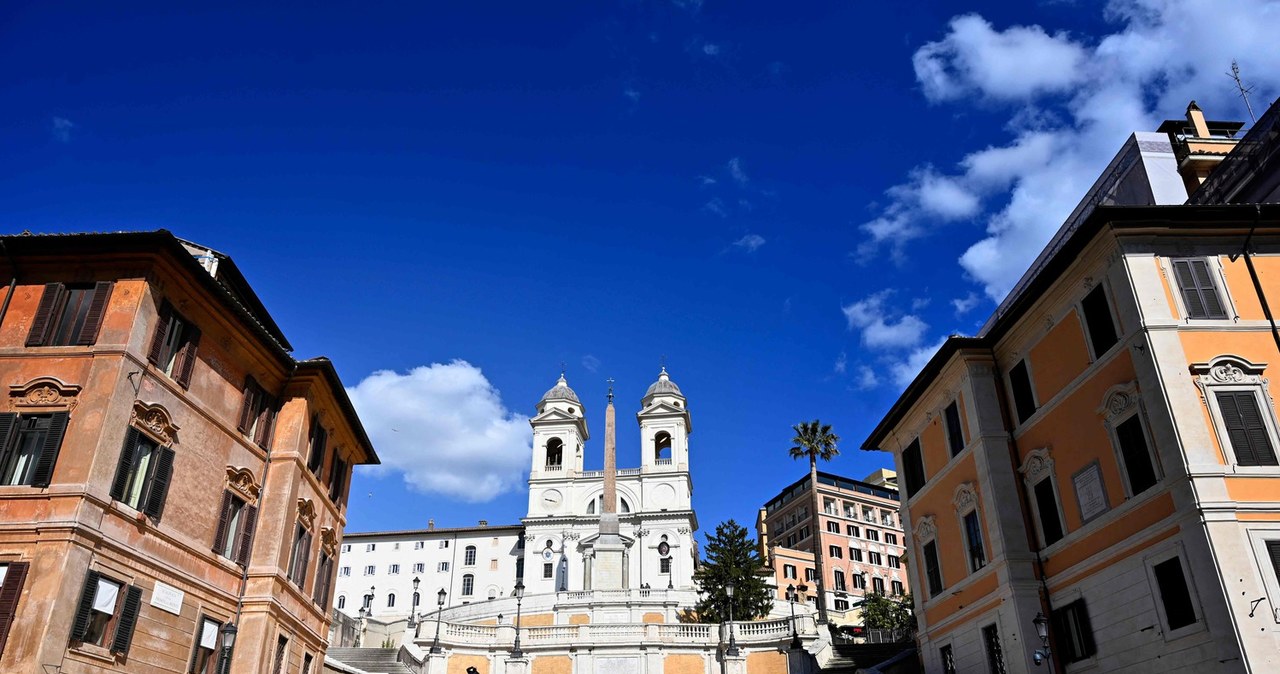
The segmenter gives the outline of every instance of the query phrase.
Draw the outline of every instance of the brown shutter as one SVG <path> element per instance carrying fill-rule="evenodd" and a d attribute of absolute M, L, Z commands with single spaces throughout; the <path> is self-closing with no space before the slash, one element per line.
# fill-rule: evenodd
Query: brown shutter
<path fill-rule="evenodd" d="M 69 416 L 67 412 L 56 412 L 50 415 L 50 423 L 40 455 L 35 464 L 32 475 L 32 486 L 39 487 L 48 487 L 52 480 L 52 475 L 64 436 Z"/>
<path fill-rule="evenodd" d="M 161 306 L 158 316 L 156 329 L 148 352 L 148 360 L 153 364 L 158 366 L 166 340 L 169 327 L 171 321 L 172 307 L 165 301 Z"/>
<path fill-rule="evenodd" d="M 255 435 L 254 442 L 264 449 L 270 448 L 276 415 L 276 401 L 262 393 L 261 409 Z"/>
<path fill-rule="evenodd" d="M 98 582 L 101 575 L 91 570 L 87 572 L 79 604 L 75 616 L 71 633 L 71 641 L 82 641 L 86 634 L 91 618 L 93 603 L 96 596 Z"/>
<path fill-rule="evenodd" d="M 252 424 L 254 411 L 258 404 L 259 388 L 252 376 L 246 378 L 246 382 L 244 388 L 244 395 L 237 428 L 242 433 L 247 432 Z"/>
<path fill-rule="evenodd" d="M 131 644 L 141 606 L 142 589 L 136 586 L 129 586 L 127 590 L 116 628 L 110 652 L 127 656 L 130 649 Z"/>
<path fill-rule="evenodd" d="M 314 601 L 327 611 L 328 610 L 329 588 L 331 584 L 333 560 L 329 555 L 322 553 L 320 562 L 317 571 L 317 577 L 313 597 Z"/>
<path fill-rule="evenodd" d="M 256 521 L 257 507 L 250 505 L 245 505 L 241 515 L 241 530 L 238 534 L 240 539 L 235 562 L 246 569 L 251 556 L 251 549 Z"/>
<path fill-rule="evenodd" d="M 18 604 L 29 567 L 28 562 L 12 562 L 8 564 L 4 582 L 0 589 L 0 657 L 2 657 L 10 628 L 15 619 Z"/>
<path fill-rule="evenodd" d="M 109 281 L 98 282 L 95 286 L 86 317 L 75 343 L 79 345 L 91 345 L 95 343 L 105 314 L 105 310 L 112 291 L 113 283 Z"/>
<path fill-rule="evenodd" d="M 1268 553 L 1273 569 L 1277 581 L 1280 582 L 1280 541 L 1267 541 L 1266 545 Z"/>
<path fill-rule="evenodd" d="M 129 471 L 140 440 L 140 433 L 137 428 L 131 426 L 127 430 L 116 472 L 112 482 L 109 494 L 112 499 L 118 501 L 123 500 L 129 476 Z"/>
<path fill-rule="evenodd" d="M 141 509 L 149 516 L 157 520 L 162 516 L 169 486 L 171 481 L 175 452 L 169 447 L 158 447 L 157 452 L 157 461 L 152 475 L 150 487 L 147 494 L 146 502 Z"/>
<path fill-rule="evenodd" d="M 175 381 L 184 388 L 188 388 L 196 360 L 196 356 L 201 333 L 199 329 L 193 326 L 187 326 L 186 338 L 179 355 L 180 362 L 175 365 Z"/>
<path fill-rule="evenodd" d="M 296 577 L 296 583 L 300 589 L 304 587 L 307 575 L 312 537 L 310 532 L 304 532 L 301 543 L 300 558 L 297 569 Z"/>
<path fill-rule="evenodd" d="M 1 459 L 8 450 L 12 435 L 17 425 L 18 414 L 14 413 L 0 413 L 0 457 Z"/>
<path fill-rule="evenodd" d="M 48 283 L 45 287 L 25 343 L 26 346 L 41 346 L 46 344 L 54 321 L 54 311 L 63 293 L 63 287 L 61 283 Z"/>
<path fill-rule="evenodd" d="M 215 553 L 220 555 L 225 545 L 228 534 L 229 518 L 233 495 L 225 490 L 219 512 L 219 519 L 212 548 Z M 233 531 L 230 535 L 235 535 Z"/>

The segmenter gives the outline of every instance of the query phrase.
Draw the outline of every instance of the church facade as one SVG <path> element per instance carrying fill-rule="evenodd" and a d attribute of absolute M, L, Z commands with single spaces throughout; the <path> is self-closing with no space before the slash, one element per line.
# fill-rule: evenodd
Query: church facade
<path fill-rule="evenodd" d="M 694 537 L 698 524 L 692 505 L 693 486 L 689 469 L 691 421 L 686 398 L 664 368 L 641 400 L 636 417 L 640 433 L 639 466 L 618 468 L 611 432 L 606 432 L 606 470 L 586 470 L 584 461 L 590 434 L 585 406 L 563 376 L 539 399 L 531 425 L 533 433 L 527 511 L 519 524 L 489 526 L 484 520 L 475 527 L 358 533 L 346 535 L 338 565 L 335 607 L 354 617 L 363 609 L 377 619 L 392 619 L 435 610 L 439 591 L 444 589 L 446 608 L 511 596 L 517 577 L 521 577 L 529 595 L 611 589 L 667 589 L 691 591 L 698 553 Z M 606 409 L 607 426 L 613 423 L 612 399 Z M 614 493 L 606 504 L 605 492 Z"/>

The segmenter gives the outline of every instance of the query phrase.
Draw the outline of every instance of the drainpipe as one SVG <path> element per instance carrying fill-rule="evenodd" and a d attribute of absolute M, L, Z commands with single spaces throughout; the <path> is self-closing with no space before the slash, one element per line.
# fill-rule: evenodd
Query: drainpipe
<path fill-rule="evenodd" d="M 12 276 L 3 303 L 0 303 L 0 325 L 2 325 L 8 309 L 11 299 L 16 288 L 16 283 L 18 275 L 18 269 L 16 261 L 12 254 L 2 240 L 0 240 L 0 247 L 4 252 L 10 263 Z"/>
<path fill-rule="evenodd" d="M 1280 329 L 1270 308 L 1257 272 L 1253 263 L 1250 249 L 1253 236 L 1261 218 L 1261 204 L 1255 204 L 1255 210 L 1254 221 L 1244 242 L 1241 253 L 1229 256 L 1230 261 L 1234 261 L 1243 255 L 1243 257 L 1256 293 L 1259 299 L 1262 310 L 1270 325 L 1272 334 L 1278 350 L 1280 352 Z"/>

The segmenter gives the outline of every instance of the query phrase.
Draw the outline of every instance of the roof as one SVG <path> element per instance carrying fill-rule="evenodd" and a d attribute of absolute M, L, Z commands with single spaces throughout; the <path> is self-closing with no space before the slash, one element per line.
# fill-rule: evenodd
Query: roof
<path fill-rule="evenodd" d="M 566 400 L 581 404 L 577 394 L 567 384 L 567 380 L 562 372 L 556 384 L 543 395 L 538 404 L 552 400 Z"/>
<path fill-rule="evenodd" d="M 1162 133 L 1179 133 L 1188 128 L 1192 127 L 1192 123 L 1185 119 L 1176 119 L 1166 120 L 1162 122 L 1156 131 Z M 1244 122 L 1236 121 L 1208 120 L 1204 123 L 1211 131 L 1218 130 L 1234 133 L 1244 127 Z"/>
<path fill-rule="evenodd" d="M 659 395 L 672 395 L 684 398 L 679 388 L 670 378 L 663 365 L 658 379 L 648 388 L 644 397 L 646 399 L 652 396 Z"/>
<path fill-rule="evenodd" d="M 1054 242 L 1060 247 L 1044 261 L 1038 272 L 1001 304 L 1003 312 L 989 320 L 982 333 L 975 337 L 950 336 L 912 381 L 862 444 L 863 450 L 878 450 L 891 429 L 901 421 L 953 355 L 964 349 L 991 349 L 1018 322 L 1031 306 L 1077 258 L 1082 249 L 1104 228 L 1116 229 L 1171 228 L 1184 230 L 1205 229 L 1218 232 L 1234 230 L 1244 235 L 1254 224 L 1280 228 L 1280 204 L 1235 204 L 1229 205 L 1098 206 L 1082 223 L 1063 240 Z"/>
<path fill-rule="evenodd" d="M 378 531 L 364 532 L 344 532 L 343 540 L 359 537 L 427 536 L 439 534 L 454 534 L 468 532 L 522 531 L 525 527 L 519 524 L 494 525 L 463 527 Z"/>
<path fill-rule="evenodd" d="M 380 460 L 350 399 L 331 360 L 322 356 L 297 362 L 297 372 L 303 372 L 310 370 L 315 370 L 325 378 L 348 424 L 359 442 L 363 445 L 369 459 L 364 465 L 375 465 L 380 464 Z"/>
<path fill-rule="evenodd" d="M 819 483 L 886 499 L 899 500 L 899 490 L 890 489 L 823 471 L 818 471 L 818 479 Z M 763 507 L 772 515 L 772 506 L 794 499 L 793 492 L 804 486 L 810 477 L 807 471 L 804 476 L 781 490 L 778 495 L 769 500 Z"/>

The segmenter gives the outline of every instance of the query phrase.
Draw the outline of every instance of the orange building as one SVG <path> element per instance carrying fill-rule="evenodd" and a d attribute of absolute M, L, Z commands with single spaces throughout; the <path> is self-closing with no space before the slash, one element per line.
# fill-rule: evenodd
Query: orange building
<path fill-rule="evenodd" d="M 865 481 L 859 481 L 820 471 L 818 475 L 818 494 L 823 509 L 815 516 L 810 512 L 812 500 L 808 475 L 784 489 L 760 510 L 757 521 L 758 540 L 767 563 L 773 571 L 779 600 L 786 601 L 788 587 L 804 586 L 804 600 L 816 606 L 818 588 L 813 546 L 822 544 L 828 621 L 840 624 L 861 624 L 859 607 L 861 599 L 869 593 L 904 595 L 910 586 L 905 568 L 903 533 L 899 518 L 899 494 L 894 485 L 892 472 L 880 470 Z"/>
<path fill-rule="evenodd" d="M 1198 204 L 1205 204 L 1203 194 L 1253 195 L 1257 201 L 1275 202 L 1277 171 L 1250 174 L 1221 152 L 1233 131 L 1221 123 L 1206 123 L 1193 103 L 1187 124 L 1166 123 L 1170 138 L 1133 140 L 976 337 L 950 337 L 863 444 L 896 455 L 913 569 L 920 655 L 928 672 L 1280 672 L 1280 465 L 1277 408 L 1268 384 L 1280 361 L 1280 335 L 1267 303 L 1280 301 L 1280 205 L 1243 204 L 1099 206 L 1120 201 L 1118 185 L 1141 186 L 1141 171 L 1155 177 L 1179 174 L 1157 169 L 1176 165 Z M 1239 143 L 1251 167 L 1276 155 L 1276 107 Z M 1213 143 L 1200 142 L 1214 126 L 1225 131 Z M 1206 160 L 1221 164 L 1212 174 L 1202 168 Z"/>
<path fill-rule="evenodd" d="M 336 556 L 345 521 L 347 486 L 352 466 L 378 461 L 332 364 L 325 358 L 296 361 L 284 336 L 228 256 L 162 232 L 0 237 L 0 266 L 5 284 L 0 309 L 0 521 L 0 672 L 214 672 L 226 637 L 235 634 L 231 672 L 319 672 L 323 664 Z"/>

